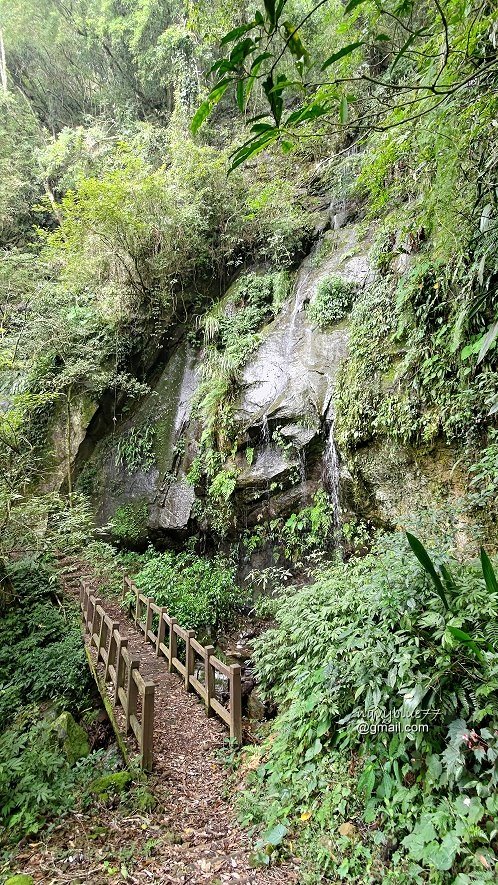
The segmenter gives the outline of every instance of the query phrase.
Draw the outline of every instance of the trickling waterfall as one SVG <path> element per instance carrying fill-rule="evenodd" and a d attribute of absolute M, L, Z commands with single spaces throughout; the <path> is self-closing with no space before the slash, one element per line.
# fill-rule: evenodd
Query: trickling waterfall
<path fill-rule="evenodd" d="M 313 249 L 309 257 L 302 266 L 299 272 L 296 283 L 294 302 L 285 343 L 285 357 L 287 360 L 291 357 L 296 338 L 296 328 L 299 316 L 304 309 L 304 304 L 310 294 L 310 281 L 315 271 L 312 260 L 321 242 L 320 240 Z"/>
<path fill-rule="evenodd" d="M 340 494 L 339 458 L 335 440 L 335 415 L 328 423 L 327 421 L 326 430 L 327 438 L 324 458 L 323 481 L 328 492 L 333 509 L 333 519 L 334 535 L 338 538 L 341 525 Z"/>
<path fill-rule="evenodd" d="M 261 430 L 261 441 L 262 445 L 266 447 L 270 445 L 270 435 L 268 419 L 267 415 L 265 414 L 262 419 Z"/>

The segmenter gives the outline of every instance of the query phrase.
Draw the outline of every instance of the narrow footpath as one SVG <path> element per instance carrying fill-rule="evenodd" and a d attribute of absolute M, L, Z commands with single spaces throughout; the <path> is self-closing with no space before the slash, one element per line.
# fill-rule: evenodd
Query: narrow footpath
<path fill-rule="evenodd" d="M 153 811 L 124 816 L 118 807 L 105 809 L 105 825 L 96 827 L 91 815 L 75 815 L 56 829 L 46 841 L 32 844 L 32 851 L 23 851 L 24 871 L 44 885 L 78 884 L 109 885 L 127 882 L 131 885 L 257 885 L 280 885 L 299 882 L 296 863 L 260 869 L 251 867 L 250 857 L 252 849 L 247 836 L 238 825 L 227 792 L 227 770 L 216 754 L 228 736 L 227 728 L 215 717 L 207 717 L 200 699 L 185 691 L 178 676 L 169 673 L 164 659 L 157 659 L 153 649 L 119 605 L 106 599 L 103 605 L 112 619 L 120 623 L 120 632 L 128 639 L 130 650 L 141 660 L 140 673 L 156 682 L 154 729 L 154 769 L 147 788 L 156 796 L 157 804 Z M 79 582 L 76 577 L 66 578 L 66 591 L 77 598 Z M 129 750 L 136 754 L 136 746 L 130 737 Z M 120 721 L 119 707 L 115 716 Z"/>

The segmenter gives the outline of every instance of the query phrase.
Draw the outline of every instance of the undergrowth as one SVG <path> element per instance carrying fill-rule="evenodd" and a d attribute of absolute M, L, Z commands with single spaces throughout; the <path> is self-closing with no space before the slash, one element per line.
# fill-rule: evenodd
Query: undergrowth
<path fill-rule="evenodd" d="M 378 537 L 370 555 L 326 568 L 312 585 L 280 598 L 276 626 L 256 641 L 255 662 L 263 696 L 279 703 L 279 713 L 261 746 L 245 751 L 246 787 L 239 800 L 240 820 L 256 834 L 255 863 L 268 864 L 277 854 L 291 850 L 302 855 L 301 882 L 329 882 L 458 885 L 495 881 L 498 870 L 498 700 L 498 585 L 486 562 L 463 565 L 440 554 L 435 565 L 422 569 L 402 534 Z"/>

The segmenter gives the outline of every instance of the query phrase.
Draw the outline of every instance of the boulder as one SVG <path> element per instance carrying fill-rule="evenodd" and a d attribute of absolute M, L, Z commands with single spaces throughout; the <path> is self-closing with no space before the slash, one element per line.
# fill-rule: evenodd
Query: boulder
<path fill-rule="evenodd" d="M 80 759 L 89 755 L 90 751 L 90 747 L 87 734 L 83 728 L 77 724 L 70 712 L 64 711 L 53 723 L 52 728 L 67 759 L 71 765 Z"/>

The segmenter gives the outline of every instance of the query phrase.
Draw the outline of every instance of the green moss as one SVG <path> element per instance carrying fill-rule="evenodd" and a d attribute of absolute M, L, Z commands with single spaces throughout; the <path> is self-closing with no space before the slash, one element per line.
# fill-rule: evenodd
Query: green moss
<path fill-rule="evenodd" d="M 22 874 L 18 874 L 9 878 L 5 883 L 5 885 L 34 885 L 34 881 L 32 877 L 28 875 Z"/>
<path fill-rule="evenodd" d="M 140 543 L 147 537 L 148 503 L 143 502 L 131 502 L 117 508 L 110 522 L 112 529 L 112 534 L 115 539 L 124 543 Z"/>
<path fill-rule="evenodd" d="M 100 777 L 91 782 L 89 786 L 89 792 L 96 795 L 101 799 L 106 799 L 111 795 L 120 794 L 128 787 L 132 780 L 131 774 L 127 771 L 122 771 Z"/>
<path fill-rule="evenodd" d="M 52 727 L 55 734 L 69 763 L 73 764 L 79 760 L 88 756 L 90 752 L 90 748 L 87 735 L 84 729 L 78 725 L 70 713 L 65 710 L 55 721 Z"/>

